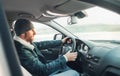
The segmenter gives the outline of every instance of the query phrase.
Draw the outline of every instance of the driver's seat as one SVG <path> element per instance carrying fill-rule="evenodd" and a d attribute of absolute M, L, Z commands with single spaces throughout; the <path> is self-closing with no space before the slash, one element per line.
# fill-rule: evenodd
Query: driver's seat
<path fill-rule="evenodd" d="M 20 66 L 23 74 L 23 76 L 33 76 L 22 66 Z"/>

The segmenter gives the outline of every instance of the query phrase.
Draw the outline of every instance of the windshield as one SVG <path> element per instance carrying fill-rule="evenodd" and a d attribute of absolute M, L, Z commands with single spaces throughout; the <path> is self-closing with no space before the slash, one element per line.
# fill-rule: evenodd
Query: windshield
<path fill-rule="evenodd" d="M 87 9 L 84 11 L 87 13 L 87 17 L 81 18 L 82 19 L 77 19 L 77 23 L 75 24 L 69 24 L 69 21 L 70 17 L 64 17 L 56 19 L 54 20 L 58 23 L 64 27 L 69 31 L 75 35 L 82 39 L 93 40 L 120 40 L 120 15 L 118 15 L 118 14 L 102 8 L 98 7 L 95 7 Z"/>

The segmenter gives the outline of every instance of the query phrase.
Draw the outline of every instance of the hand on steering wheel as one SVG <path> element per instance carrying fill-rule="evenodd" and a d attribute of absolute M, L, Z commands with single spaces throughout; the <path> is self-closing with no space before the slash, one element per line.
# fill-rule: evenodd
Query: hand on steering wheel
<path fill-rule="evenodd" d="M 71 51 L 71 52 L 75 52 L 76 50 L 75 51 L 76 46 L 76 42 L 75 39 L 76 38 L 66 37 L 62 39 L 62 43 L 67 45 L 65 47 Z"/>

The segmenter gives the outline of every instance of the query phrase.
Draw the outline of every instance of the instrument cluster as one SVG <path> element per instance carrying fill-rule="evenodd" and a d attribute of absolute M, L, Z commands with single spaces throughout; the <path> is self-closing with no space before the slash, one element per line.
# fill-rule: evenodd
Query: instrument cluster
<path fill-rule="evenodd" d="M 89 50 L 89 48 L 86 44 L 82 43 L 81 44 L 77 46 L 77 51 L 83 54 L 87 54 Z"/>

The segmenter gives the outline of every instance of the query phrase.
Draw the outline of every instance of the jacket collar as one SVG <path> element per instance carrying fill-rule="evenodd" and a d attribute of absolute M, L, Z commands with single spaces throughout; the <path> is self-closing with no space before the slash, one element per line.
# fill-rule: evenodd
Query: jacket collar
<path fill-rule="evenodd" d="M 14 37 L 14 41 L 15 40 L 19 42 L 23 45 L 33 50 L 34 48 L 35 47 L 31 44 L 22 39 L 18 36 L 15 35 Z"/>

